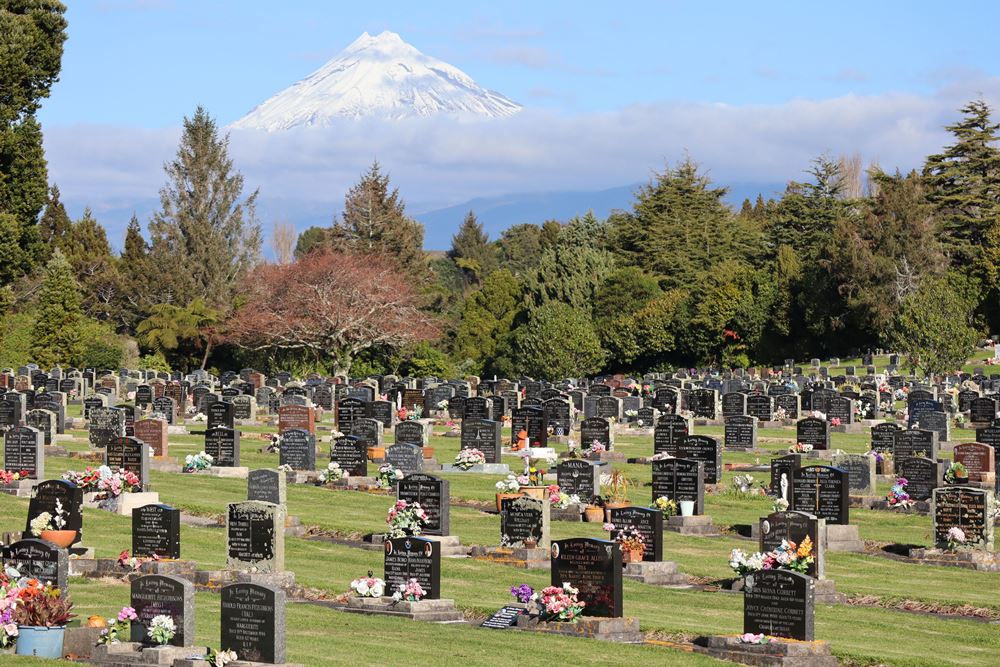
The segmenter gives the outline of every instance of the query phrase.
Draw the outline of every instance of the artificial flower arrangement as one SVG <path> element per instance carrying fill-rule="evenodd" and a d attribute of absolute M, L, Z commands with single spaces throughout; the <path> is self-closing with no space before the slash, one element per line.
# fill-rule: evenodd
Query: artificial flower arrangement
<path fill-rule="evenodd" d="M 396 468 L 390 464 L 384 463 L 379 467 L 376 479 L 376 488 L 390 488 L 394 487 L 397 481 L 403 478 L 403 473 L 400 469 Z"/>
<path fill-rule="evenodd" d="M 341 468 L 338 462 L 330 462 L 325 470 L 321 471 L 319 478 L 320 485 L 338 481 L 349 477 L 349 472 Z"/>
<path fill-rule="evenodd" d="M 393 594 L 392 599 L 397 602 L 404 601 L 416 602 L 426 595 L 416 578 L 410 578 L 407 582 L 399 584 L 397 589 Z"/>
<path fill-rule="evenodd" d="M 955 461 L 950 464 L 944 476 L 945 481 L 950 484 L 965 483 L 968 479 L 969 475 L 967 467 L 961 462 Z"/>
<path fill-rule="evenodd" d="M 37 537 L 41 536 L 43 531 L 47 531 L 62 530 L 66 524 L 66 520 L 63 516 L 65 513 L 60 499 L 56 498 L 55 515 L 47 511 L 42 512 L 30 521 L 30 529 L 32 534 Z"/>
<path fill-rule="evenodd" d="M 585 455 L 589 457 L 598 456 L 602 453 L 607 452 L 607 448 L 604 444 L 599 441 L 595 439 L 588 448 L 585 452 Z"/>
<path fill-rule="evenodd" d="M 906 509 L 912 506 L 914 502 L 908 494 L 906 490 L 908 483 L 907 478 L 899 477 L 891 488 L 886 497 L 887 502 L 889 507 L 893 509 Z"/>
<path fill-rule="evenodd" d="M 168 644 L 176 634 L 177 629 L 174 621 L 172 617 L 168 615 L 157 615 L 152 618 L 146 635 L 156 644 L 162 646 Z"/>
<path fill-rule="evenodd" d="M 498 493 L 507 494 L 519 493 L 521 485 L 516 476 L 512 474 L 508 474 L 506 478 L 496 482 L 495 487 Z"/>
<path fill-rule="evenodd" d="M 98 644 L 117 644 L 130 636 L 130 623 L 139 619 L 133 607 L 127 606 L 120 610 L 115 621 L 108 627 L 102 630 L 98 639 Z"/>
<path fill-rule="evenodd" d="M 638 560 L 641 560 L 642 554 L 645 552 L 646 546 L 644 539 L 636 527 L 631 525 L 621 529 L 617 528 L 611 523 L 605 523 L 603 527 L 607 531 L 613 535 L 613 541 L 620 545 L 622 553 L 629 552 L 638 555 Z"/>
<path fill-rule="evenodd" d="M 76 615 L 72 613 L 73 605 L 69 598 L 62 595 L 61 590 L 49 584 L 45 584 L 36 579 L 19 578 L 13 586 L 13 590 L 8 591 L 7 599 L 11 600 L 13 610 L 11 621 L 16 626 L 47 627 L 57 627 L 64 626 Z"/>
<path fill-rule="evenodd" d="M 142 565 L 148 562 L 159 561 L 159 556 L 155 554 L 148 557 L 139 557 L 130 555 L 129 549 L 125 549 L 120 552 L 116 563 L 121 567 L 130 569 L 134 571 L 138 571 Z"/>
<path fill-rule="evenodd" d="M 550 485 L 548 489 L 551 507 L 559 509 L 565 509 L 574 504 L 581 504 L 581 500 L 577 494 L 567 494 L 563 492 L 555 485 Z"/>
<path fill-rule="evenodd" d="M 834 417 L 830 419 L 830 425 L 834 427 L 837 427 L 841 425 L 841 419 L 838 417 Z"/>
<path fill-rule="evenodd" d="M 204 660 L 212 667 L 224 667 L 228 664 L 237 660 L 239 655 L 233 650 L 216 650 L 212 648 L 209 648 Z"/>
<path fill-rule="evenodd" d="M 407 536 L 417 536 L 421 534 L 422 528 L 428 521 L 428 515 L 418 502 L 410 503 L 404 500 L 397 500 L 387 513 L 386 522 L 388 526 L 386 538 L 397 538 Z"/>
<path fill-rule="evenodd" d="M 548 621 L 559 621 L 576 623 L 586 604 L 578 599 L 578 590 L 565 581 L 561 587 L 549 586 L 532 594 L 531 600 L 536 605 L 538 614 L 541 620 Z"/>
<path fill-rule="evenodd" d="M 521 584 L 516 586 L 511 586 L 510 591 L 511 595 L 519 602 L 523 604 L 527 604 L 531 601 L 534 591 L 530 585 L 526 584 Z"/>
<path fill-rule="evenodd" d="M 437 403 L 436 406 L 438 410 L 444 410 L 448 409 L 449 405 L 449 401 L 446 399 L 447 400 L 442 400 Z"/>
<path fill-rule="evenodd" d="M 797 443 L 789 447 L 788 450 L 789 453 L 807 453 L 813 451 L 813 445 L 801 442 L 797 442 Z"/>
<path fill-rule="evenodd" d="M 456 456 L 454 462 L 455 467 L 464 470 L 468 470 L 475 466 L 486 464 L 486 459 L 485 454 L 480 450 L 473 448 L 467 448 L 461 450 Z"/>
<path fill-rule="evenodd" d="M 0 649 L 5 649 L 14 645 L 19 634 L 17 625 L 14 621 L 14 614 L 18 591 L 18 582 L 20 578 L 20 574 L 15 568 L 9 567 L 0 572 Z"/>
<path fill-rule="evenodd" d="M 657 461 L 670 459 L 674 458 L 672 455 L 665 451 L 657 453 L 655 453 L 651 458 L 652 461 Z"/>
<path fill-rule="evenodd" d="M 733 483 L 732 492 L 740 496 L 757 495 L 763 493 L 763 489 L 754 490 L 754 476 L 748 473 L 735 475 L 733 479 Z"/>
<path fill-rule="evenodd" d="M 189 473 L 210 469 L 214 462 L 214 457 L 208 454 L 204 451 L 194 455 L 186 455 L 185 462 L 182 472 Z"/>
<path fill-rule="evenodd" d="M 141 491 L 141 481 L 134 472 L 119 469 L 113 470 L 107 466 L 101 466 L 96 469 L 89 466 L 82 472 L 68 471 L 62 475 L 63 479 L 75 484 L 86 493 L 97 493 L 95 499 L 102 508 L 109 509 L 115 505 L 119 496 L 123 493 Z"/>
<path fill-rule="evenodd" d="M 638 416 L 638 411 L 633 409 L 630 409 L 625 411 L 625 416 L 632 418 L 634 418 Z"/>
<path fill-rule="evenodd" d="M 749 555 L 741 549 L 732 549 L 729 565 L 739 576 L 745 576 L 763 570 L 786 569 L 806 574 L 810 565 L 814 563 L 813 544 L 810 537 L 806 536 L 800 544 L 787 540 L 782 540 L 782 544 L 767 553 L 757 552 Z"/>
<path fill-rule="evenodd" d="M 21 480 L 29 478 L 30 474 L 29 470 L 12 471 L 4 470 L 0 470 L 0 484 L 4 485 L 8 485 Z"/>
<path fill-rule="evenodd" d="M 653 509 L 659 509 L 665 518 L 677 515 L 678 511 L 678 505 L 676 501 L 665 496 L 659 496 L 653 503 Z"/>
<path fill-rule="evenodd" d="M 947 535 L 947 542 L 949 550 L 956 550 L 967 545 L 967 537 L 964 531 L 960 527 L 954 526 L 949 529 Z"/>
<path fill-rule="evenodd" d="M 779 407 L 775 409 L 772 417 L 774 421 L 784 421 L 787 417 L 787 412 L 783 407 Z"/>
<path fill-rule="evenodd" d="M 789 502 L 784 498 L 779 497 L 774 500 L 772 507 L 772 511 L 777 512 L 783 512 L 788 510 L 789 506 Z"/>
<path fill-rule="evenodd" d="M 369 570 L 366 577 L 357 578 L 350 583 L 351 588 L 358 597 L 367 597 L 378 598 L 384 596 L 385 584 L 384 580 L 373 576 L 373 571 Z"/>
<path fill-rule="evenodd" d="M 763 645 L 771 642 L 770 638 L 762 633 L 758 634 L 750 633 L 745 633 L 738 638 L 738 642 L 742 644 L 757 645 Z"/>

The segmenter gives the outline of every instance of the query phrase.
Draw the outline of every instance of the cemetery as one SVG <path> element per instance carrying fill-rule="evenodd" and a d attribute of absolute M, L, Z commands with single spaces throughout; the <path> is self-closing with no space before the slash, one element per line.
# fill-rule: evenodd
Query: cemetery
<path fill-rule="evenodd" d="M 858 419 L 867 433 L 835 431 L 828 415 L 805 406 L 799 419 L 776 421 L 746 414 L 759 392 L 792 376 L 791 368 L 581 378 L 560 383 L 464 378 L 473 416 L 455 418 L 448 403 L 432 404 L 442 382 L 436 378 L 312 376 L 275 383 L 272 402 L 231 420 L 240 374 L 168 375 L 184 389 L 171 429 L 133 389 L 153 371 L 27 368 L 0 370 L 5 403 L 30 405 L 45 393 L 43 375 L 76 378 L 83 390 L 65 405 L 65 437 L 50 445 L 24 411 L 4 431 L 4 470 L 0 498 L 4 565 L 58 587 L 76 615 L 65 627 L 61 654 L 108 666 L 157 659 L 159 664 L 196 665 L 206 651 L 235 651 L 239 660 L 267 664 L 334 664 L 359 633 L 387 633 L 407 640 L 402 654 L 412 661 L 430 660 L 434 643 L 459 642 L 472 662 L 515 641 L 571 655 L 621 655 L 671 663 L 728 660 L 750 664 L 939 664 L 913 647 L 933 645 L 942 631 L 960 636 L 946 661 L 982 662 L 992 650 L 1000 607 L 993 598 L 1000 562 L 995 547 L 997 465 L 989 426 L 969 429 L 959 410 L 957 386 L 968 386 L 973 373 L 961 372 L 933 387 L 951 423 L 947 442 L 933 432 L 907 426 L 905 390 L 883 419 Z M 491 409 L 500 386 L 530 402 L 535 395 L 598 397 L 608 388 L 635 396 L 641 408 L 654 404 L 659 383 L 678 379 L 676 414 L 662 412 L 652 429 L 636 431 L 624 416 L 586 417 L 583 410 L 546 425 L 536 448 L 516 449 L 510 403 Z M 837 387 L 818 372 L 799 378 L 807 393 L 901 380 L 904 388 L 918 383 L 885 367 Z M 367 386 L 370 400 L 344 398 L 323 409 L 309 397 Z M 602 461 L 572 445 L 589 439 L 606 443 L 622 460 Z M 418 390 L 431 406 L 417 420 L 402 407 L 404 390 L 413 401 Z M 387 425 L 364 416 L 377 400 L 391 403 Z M 164 615 L 173 620 L 164 643 L 149 638 Z M 88 406 L 92 388 L 115 384 L 119 390 Z M 707 388 L 721 382 L 744 392 L 743 401 Z M 913 646 L 892 641 L 899 625 L 907 626 Z M 134 412 L 134 435 L 129 435 L 125 412 Z M 732 432 L 741 417 L 752 430 Z"/>

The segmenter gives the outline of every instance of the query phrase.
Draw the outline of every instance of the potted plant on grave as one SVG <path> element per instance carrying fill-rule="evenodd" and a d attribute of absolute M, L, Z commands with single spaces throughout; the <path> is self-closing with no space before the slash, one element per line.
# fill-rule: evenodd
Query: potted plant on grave
<path fill-rule="evenodd" d="M 589 504 L 585 506 L 583 515 L 584 521 L 597 523 L 599 522 L 603 522 L 605 518 L 605 501 L 603 497 L 599 496 L 594 496 Z"/>
<path fill-rule="evenodd" d="M 497 491 L 496 496 L 496 502 L 497 512 L 501 511 L 501 503 L 503 499 L 514 498 L 524 495 L 520 491 L 521 486 L 516 476 L 512 474 L 508 474 L 506 478 L 499 481 L 494 485 Z"/>
<path fill-rule="evenodd" d="M 665 496 L 660 496 L 653 502 L 653 509 L 659 509 L 665 519 L 678 514 L 679 509 L 676 501 Z"/>
<path fill-rule="evenodd" d="M 55 516 L 45 510 L 29 522 L 32 534 L 63 548 L 68 548 L 73 542 L 76 537 L 76 530 L 65 530 L 66 521 L 63 515 L 65 514 L 61 501 L 57 497 L 55 508 Z"/>
<path fill-rule="evenodd" d="M 23 655 L 58 659 L 62 657 L 66 623 L 76 615 L 71 613 L 73 606 L 68 597 L 63 596 L 60 590 L 48 584 L 44 584 L 35 579 L 22 579 L 18 582 L 12 621 L 17 625 L 18 635 L 16 650 L 17 655 Z"/>
<path fill-rule="evenodd" d="M 945 480 L 947 484 L 960 485 L 967 484 L 969 481 L 969 475 L 967 467 L 963 463 L 956 461 L 950 464 L 945 474 Z"/>
<path fill-rule="evenodd" d="M 630 506 L 631 502 L 628 497 L 628 493 L 632 483 L 623 472 L 619 470 L 615 470 L 610 475 L 606 488 L 606 494 L 605 506 L 606 510 L 621 508 Z"/>
<path fill-rule="evenodd" d="M 635 563 L 642 562 L 646 546 L 643 537 L 636 527 L 630 526 L 620 530 L 610 523 L 605 523 L 604 528 L 613 536 L 613 540 L 621 547 L 623 565 L 629 563 Z"/>

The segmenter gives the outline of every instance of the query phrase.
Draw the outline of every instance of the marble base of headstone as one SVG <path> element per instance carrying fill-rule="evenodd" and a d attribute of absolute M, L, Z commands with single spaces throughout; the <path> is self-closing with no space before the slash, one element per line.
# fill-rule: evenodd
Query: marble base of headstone
<path fill-rule="evenodd" d="M 299 517 L 295 515 L 287 515 L 285 521 L 285 537 L 300 537 L 306 533 L 307 529 L 302 523 Z"/>
<path fill-rule="evenodd" d="M 908 557 L 909 561 L 922 564 L 965 568 L 983 572 L 1000 572 L 1000 553 L 974 549 L 958 551 L 953 551 L 934 548 L 916 548 L 909 551 Z"/>
<path fill-rule="evenodd" d="M 560 521 L 583 522 L 583 506 L 578 504 L 572 504 L 565 508 L 558 508 L 552 507 L 550 510 L 550 521 Z"/>
<path fill-rule="evenodd" d="M 634 563 L 626 563 L 623 572 L 623 577 L 644 583 L 654 585 L 674 587 L 690 587 L 689 576 L 679 572 L 676 563 L 671 561 L 662 561 L 658 562 L 648 561 Z"/>
<path fill-rule="evenodd" d="M 722 660 L 761 667 L 835 667 L 839 664 L 837 658 L 831 654 L 828 642 L 822 641 L 806 642 L 773 638 L 766 644 L 754 645 L 741 643 L 736 635 L 698 637 L 694 641 L 694 651 Z"/>
<path fill-rule="evenodd" d="M 9 495 L 13 495 L 17 497 L 30 498 L 32 489 L 38 480 L 28 479 L 20 480 L 7 485 L 0 485 L 0 493 L 4 493 Z"/>
<path fill-rule="evenodd" d="M 463 469 L 451 464 L 441 466 L 441 472 L 448 473 L 467 473 L 490 474 L 505 475 L 510 473 L 509 464 L 487 464 L 475 465 L 467 469 Z"/>
<path fill-rule="evenodd" d="M 214 467 L 188 474 L 203 475 L 233 479 L 246 479 L 249 473 L 249 467 L 241 466 L 212 466 Z"/>
<path fill-rule="evenodd" d="M 153 471 L 169 473 L 181 473 L 183 468 L 178 462 L 171 457 L 151 457 L 149 460 L 149 468 Z"/>
<path fill-rule="evenodd" d="M 711 515 L 681 516 L 669 516 L 664 528 L 669 531 L 675 532 L 685 535 L 716 536 L 720 534 L 718 530 L 714 525 Z"/>
<path fill-rule="evenodd" d="M 509 548 L 495 547 L 473 546 L 470 551 L 471 558 L 523 569 L 550 569 L 551 563 L 550 550 L 539 548 Z"/>
<path fill-rule="evenodd" d="M 644 643 L 644 636 L 640 629 L 638 619 L 632 618 L 614 618 L 580 617 L 576 623 L 553 621 L 541 621 L 536 617 L 522 615 L 517 618 L 517 629 L 522 630 L 580 637 L 619 643 Z"/>
<path fill-rule="evenodd" d="M 120 566 L 115 558 L 72 558 L 68 560 L 70 576 L 80 576 L 92 578 L 115 577 L 122 577 L 134 572 L 130 569 Z M 152 574 L 176 576 L 194 581 L 197 568 L 197 561 L 187 560 L 168 560 L 164 559 L 144 562 L 134 573 L 138 575 Z"/>
<path fill-rule="evenodd" d="M 455 607 L 454 600 L 450 599 L 420 600 L 415 602 L 403 601 L 396 602 L 390 597 L 373 598 L 349 597 L 347 606 L 341 609 L 348 612 L 375 615 L 382 615 L 402 617 L 412 620 L 441 623 L 465 623 L 464 614 Z"/>
<path fill-rule="evenodd" d="M 127 665 L 174 665 L 176 660 L 188 658 L 193 654 L 206 651 L 203 647 L 183 647 L 169 646 L 143 647 L 142 643 L 132 642 L 123 642 L 116 644 L 99 645 L 92 648 L 88 663 L 110 667 L 123 667 Z"/>
<path fill-rule="evenodd" d="M 837 453 L 837 449 L 822 450 L 817 450 L 812 450 L 803 454 L 804 458 L 809 459 L 831 460 Z"/>
<path fill-rule="evenodd" d="M 436 536 L 430 535 L 422 535 L 423 538 L 441 543 L 441 557 L 461 557 L 468 556 L 470 548 L 461 544 L 460 536 L 456 535 Z"/>
<path fill-rule="evenodd" d="M 198 570 L 195 574 L 195 583 L 199 586 L 204 586 L 215 589 L 227 584 L 236 583 L 251 583 L 260 585 L 271 586 L 289 591 L 295 587 L 295 573 L 289 570 L 268 573 L 222 570 Z"/>
<path fill-rule="evenodd" d="M 860 553 L 864 552 L 864 544 L 861 540 L 859 535 L 858 526 L 854 525 L 848 525 L 826 524 L 826 530 L 827 534 L 826 547 L 828 551 L 837 552 L 855 552 Z"/>
<path fill-rule="evenodd" d="M 159 497 L 157 492 L 127 492 L 119 495 L 112 509 L 107 509 L 109 505 L 101 501 L 95 500 L 96 493 L 90 493 L 84 494 L 84 508 L 97 509 L 104 509 L 123 516 L 131 516 L 133 509 L 150 504 L 159 504 Z"/>

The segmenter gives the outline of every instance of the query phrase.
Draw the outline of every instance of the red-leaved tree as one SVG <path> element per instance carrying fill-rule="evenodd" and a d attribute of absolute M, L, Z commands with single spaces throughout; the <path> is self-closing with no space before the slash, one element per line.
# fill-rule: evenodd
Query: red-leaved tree
<path fill-rule="evenodd" d="M 334 360 L 338 372 L 346 372 L 357 352 L 376 345 L 397 346 L 438 337 L 439 331 L 436 322 L 419 308 L 419 295 L 390 258 L 377 255 L 344 254 L 320 251 L 312 253 L 290 264 L 264 264 L 257 267 L 248 275 L 240 292 L 242 304 L 225 324 L 225 336 L 227 341 L 242 348 L 255 351 L 309 351 L 318 356 Z"/>

